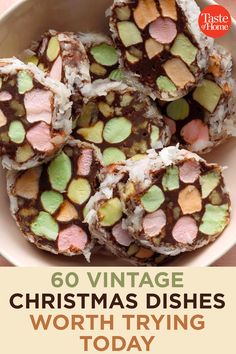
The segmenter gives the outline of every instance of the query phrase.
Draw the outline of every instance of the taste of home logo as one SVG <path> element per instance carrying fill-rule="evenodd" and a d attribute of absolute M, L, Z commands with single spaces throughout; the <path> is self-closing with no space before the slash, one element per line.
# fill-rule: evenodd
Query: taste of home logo
<path fill-rule="evenodd" d="M 219 5 L 212 5 L 207 7 L 201 12 L 201 13 L 199 17 L 199 25 L 202 32 L 206 35 L 210 37 L 217 38 L 221 37 L 227 34 L 230 29 L 232 22 L 232 20 L 230 14 L 227 9 Z"/>

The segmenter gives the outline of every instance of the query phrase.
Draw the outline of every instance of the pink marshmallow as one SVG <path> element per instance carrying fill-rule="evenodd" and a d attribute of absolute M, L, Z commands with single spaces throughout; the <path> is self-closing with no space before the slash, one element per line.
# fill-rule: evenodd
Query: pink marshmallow
<path fill-rule="evenodd" d="M 77 174 L 81 176 L 85 176 L 89 175 L 93 159 L 93 151 L 90 149 L 83 149 L 82 152 L 81 156 L 78 158 L 77 165 Z"/>
<path fill-rule="evenodd" d="M 42 122 L 33 127 L 29 130 L 26 136 L 28 141 L 32 146 L 35 149 L 39 151 L 44 152 L 50 151 L 54 149 L 54 145 L 51 142 L 51 136 L 49 127 L 46 123 Z"/>
<path fill-rule="evenodd" d="M 166 217 L 165 213 L 161 210 L 159 210 L 151 214 L 149 214 L 144 217 L 143 224 L 144 231 L 147 236 L 151 237 L 158 236 L 161 232 L 163 228 L 166 224 Z"/>
<path fill-rule="evenodd" d="M 199 178 L 200 174 L 200 166 L 198 162 L 193 160 L 188 160 L 190 161 L 186 161 L 180 168 L 180 180 L 185 183 L 189 183 L 191 184 L 193 183 Z"/>
<path fill-rule="evenodd" d="M 113 227 L 112 232 L 113 235 L 117 242 L 121 245 L 126 246 L 128 247 L 134 240 L 128 232 L 122 228 L 122 223 L 120 223 Z"/>
<path fill-rule="evenodd" d="M 192 244 L 196 238 L 198 233 L 198 228 L 196 222 L 192 217 L 188 216 L 183 216 L 185 217 L 180 218 L 175 225 L 172 231 L 172 235 L 175 240 L 180 243 L 187 244 Z"/>
<path fill-rule="evenodd" d="M 69 227 L 60 232 L 58 238 L 58 248 L 60 252 L 64 252 L 70 250 L 74 252 L 81 250 L 81 251 L 85 249 L 86 246 L 88 241 L 88 237 L 86 233 L 83 229 L 78 226 L 74 225 L 73 225 Z"/>
<path fill-rule="evenodd" d="M 168 18 L 164 18 L 160 17 L 159 18 L 150 24 L 149 29 L 150 36 L 160 43 L 163 44 L 168 44 L 172 42 L 175 38 L 177 34 L 177 30 L 175 22 Z"/>
<path fill-rule="evenodd" d="M 35 89 L 25 94 L 24 101 L 25 106 L 26 110 L 26 117 L 28 121 L 28 122 L 33 123 L 41 121 L 47 122 L 45 123 L 50 124 L 52 120 L 52 110 L 53 98 L 53 94 L 51 91 L 39 89 Z"/>

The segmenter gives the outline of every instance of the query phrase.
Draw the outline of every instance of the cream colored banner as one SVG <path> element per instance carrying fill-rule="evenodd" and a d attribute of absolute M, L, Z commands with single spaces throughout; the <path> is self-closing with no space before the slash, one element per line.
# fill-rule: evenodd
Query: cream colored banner
<path fill-rule="evenodd" d="M 151 269 L 129 268 L 113 268 L 112 270 L 104 268 L 50 268 L 46 269 L 30 268 L 5 268 L 0 270 L 1 291 L 0 296 L 0 351 L 5 354 L 30 354 L 55 353 L 59 354 L 98 353 L 167 353 L 190 354 L 208 353 L 221 354 L 225 352 L 234 353 L 236 304 L 236 268 L 214 268 L 192 269 L 170 268 Z"/>

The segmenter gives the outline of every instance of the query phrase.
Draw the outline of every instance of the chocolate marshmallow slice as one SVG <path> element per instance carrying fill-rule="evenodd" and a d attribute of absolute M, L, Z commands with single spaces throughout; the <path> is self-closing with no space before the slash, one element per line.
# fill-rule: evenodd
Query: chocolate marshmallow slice
<path fill-rule="evenodd" d="M 71 140 L 57 156 L 50 162 L 23 172 L 8 172 L 7 180 L 8 186 L 8 193 L 10 200 L 12 213 L 25 238 L 39 248 L 57 254 L 63 254 L 68 256 L 79 255 L 84 255 L 89 262 L 90 255 L 95 243 L 84 220 L 86 212 L 85 207 L 88 200 L 92 196 L 97 192 L 100 170 L 102 166 L 100 156 L 92 145 L 73 140 Z"/>
<path fill-rule="evenodd" d="M 135 85 L 152 97 L 168 101 L 175 100 L 182 97 L 192 90 L 202 79 L 208 68 L 208 57 L 213 45 L 213 40 L 203 34 L 200 30 L 198 24 L 198 18 L 200 14 L 200 10 L 195 1 L 173 0 L 164 1 L 156 0 L 136 0 L 131 2 L 127 0 L 123 1 L 115 0 L 107 13 L 110 18 L 110 27 L 114 41 L 120 54 L 121 67 L 125 70 L 126 81 Z"/>
<path fill-rule="evenodd" d="M 226 190 L 221 168 L 216 164 L 209 164 L 197 155 L 190 152 L 172 147 L 163 149 L 158 155 L 150 151 L 149 156 L 138 162 L 129 162 L 127 175 L 123 186 L 133 184 L 132 193 L 120 193 L 123 208 L 127 217 L 125 224 L 128 232 L 144 246 L 161 254 L 174 256 L 184 252 L 193 251 L 215 241 L 222 233 L 229 223 L 231 206 L 230 198 Z M 143 173 L 139 172 L 142 165 Z"/>
<path fill-rule="evenodd" d="M 161 149 L 164 146 L 168 145 L 170 133 L 169 128 L 165 127 L 163 119 L 149 98 L 145 96 L 137 90 L 117 82 L 104 82 L 93 86 L 92 96 L 85 95 L 85 101 L 82 112 L 77 121 L 77 128 L 73 131 L 73 136 L 78 139 L 94 144 L 99 148 L 103 155 L 104 164 L 108 165 L 120 162 L 139 154 L 145 154 L 151 148 Z"/>
<path fill-rule="evenodd" d="M 71 115 L 71 103 L 69 102 L 70 92 L 63 84 L 55 81 L 47 77 L 33 64 L 26 65 L 16 59 L 1 59 L 0 76 L 2 80 L 2 85 L 0 91 L 0 95 L 3 94 L 0 103 L 0 154 L 2 158 L 2 163 L 5 168 L 10 169 L 22 170 L 36 166 L 51 159 L 56 153 L 60 151 L 65 144 L 71 132 L 72 124 L 70 119 Z"/>
<path fill-rule="evenodd" d="M 194 152 L 202 154 L 209 152 L 233 136 L 236 136 L 236 121 L 235 90 L 236 86 L 235 82 L 232 78 L 232 56 L 222 47 L 216 44 L 211 54 L 209 60 L 209 68 L 207 73 L 204 78 L 193 91 L 185 97 L 167 104 L 161 102 L 160 109 L 164 116 L 168 119 L 167 124 L 175 126 L 172 130 L 172 143 L 180 143 L 182 147 Z"/>

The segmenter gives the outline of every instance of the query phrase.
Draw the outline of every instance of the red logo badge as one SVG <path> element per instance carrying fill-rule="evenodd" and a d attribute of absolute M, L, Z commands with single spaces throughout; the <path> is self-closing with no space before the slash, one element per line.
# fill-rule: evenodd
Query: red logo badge
<path fill-rule="evenodd" d="M 201 13 L 199 17 L 199 25 L 202 32 L 209 37 L 218 38 L 226 35 L 230 29 L 232 22 L 231 16 L 227 9 L 222 6 L 218 5 L 211 5 L 207 7 L 201 12 Z"/>

